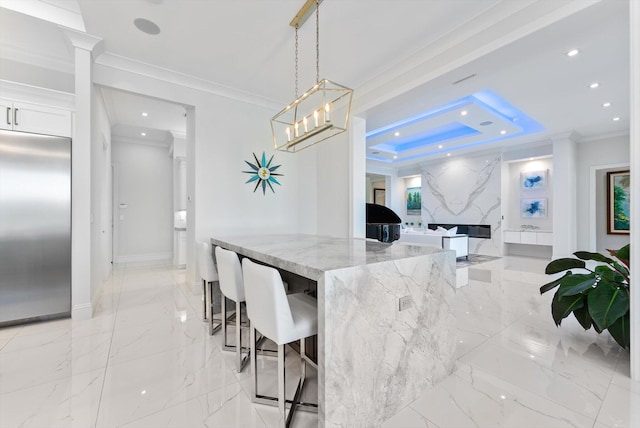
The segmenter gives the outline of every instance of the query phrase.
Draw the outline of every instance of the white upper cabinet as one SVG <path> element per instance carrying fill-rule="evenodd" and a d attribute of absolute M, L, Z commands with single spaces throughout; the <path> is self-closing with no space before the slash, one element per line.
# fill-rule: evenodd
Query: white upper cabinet
<path fill-rule="evenodd" d="M 0 99 L 0 128 L 2 129 L 34 133 L 49 135 L 68 137 L 72 137 L 72 130 L 71 111 L 62 109 L 4 99 Z"/>

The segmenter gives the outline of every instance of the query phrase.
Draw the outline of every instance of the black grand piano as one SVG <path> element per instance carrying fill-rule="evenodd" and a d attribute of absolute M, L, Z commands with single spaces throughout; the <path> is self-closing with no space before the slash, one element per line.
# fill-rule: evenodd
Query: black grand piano
<path fill-rule="evenodd" d="M 367 203 L 366 206 L 366 237 L 369 238 L 376 239 L 381 242 L 392 242 L 400 239 L 401 219 L 394 211 L 382 205 Z"/>

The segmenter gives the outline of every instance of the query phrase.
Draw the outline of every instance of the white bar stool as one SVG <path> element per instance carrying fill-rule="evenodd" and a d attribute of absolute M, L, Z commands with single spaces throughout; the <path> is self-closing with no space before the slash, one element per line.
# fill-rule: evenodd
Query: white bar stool
<path fill-rule="evenodd" d="M 241 347 L 241 335 L 242 317 L 241 304 L 245 302 L 245 294 L 242 269 L 238 256 L 235 252 L 227 250 L 217 246 L 215 252 L 218 269 L 221 297 L 222 328 L 223 334 L 223 349 L 227 351 L 236 351 L 236 369 L 239 374 L 249 361 L 249 347 Z M 227 344 L 227 333 L 226 300 L 228 299 L 235 302 L 235 345 L 231 346 Z M 243 359 L 242 352 L 243 349 L 247 350 L 247 354 Z"/>
<path fill-rule="evenodd" d="M 251 368 L 253 376 L 252 389 L 252 400 L 257 403 L 277 405 L 281 414 L 284 428 L 289 426 L 297 406 L 301 406 L 308 410 L 317 411 L 317 404 L 300 402 L 306 376 L 305 338 L 317 335 L 318 330 L 317 309 L 317 300 L 303 293 L 287 295 L 279 272 L 274 268 L 257 264 L 246 258 L 242 262 L 245 289 L 247 312 L 250 320 Z M 256 330 L 277 344 L 278 376 L 278 397 L 273 397 L 257 394 L 258 384 L 256 351 Z M 286 400 L 285 389 L 285 345 L 300 340 L 301 376 L 293 400 Z M 290 403 L 290 409 L 287 416 L 286 403 Z"/>
<path fill-rule="evenodd" d="M 203 320 L 205 321 L 211 318 L 213 322 L 212 312 L 213 290 L 213 282 L 218 280 L 218 274 L 213 261 L 211 249 L 211 245 L 204 242 L 197 242 L 198 256 L 198 267 L 202 281 L 203 303 Z M 213 334 L 211 330 L 209 334 Z M 212 321 L 209 325 L 212 326 Z"/>

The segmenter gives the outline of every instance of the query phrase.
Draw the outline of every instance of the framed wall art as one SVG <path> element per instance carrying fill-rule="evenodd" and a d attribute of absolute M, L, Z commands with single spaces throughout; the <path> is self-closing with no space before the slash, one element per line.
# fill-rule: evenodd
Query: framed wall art
<path fill-rule="evenodd" d="M 547 204 L 546 198 L 533 198 L 529 199 L 521 199 L 521 217 L 526 218 L 542 218 L 547 216 Z"/>
<path fill-rule="evenodd" d="M 624 170 L 626 171 L 607 172 L 607 234 L 630 234 L 630 170 Z"/>
<path fill-rule="evenodd" d="M 533 171 L 525 172 L 521 173 L 521 188 L 524 190 L 528 190 L 543 189 L 546 187 L 547 179 L 547 170 L 541 170 L 539 171 Z"/>
<path fill-rule="evenodd" d="M 412 188 L 407 188 L 407 215 L 421 215 L 421 187 L 414 187 Z"/>

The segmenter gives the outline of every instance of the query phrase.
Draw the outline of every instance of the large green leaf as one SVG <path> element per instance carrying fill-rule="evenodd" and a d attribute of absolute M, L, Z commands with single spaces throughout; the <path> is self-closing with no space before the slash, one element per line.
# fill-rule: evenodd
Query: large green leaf
<path fill-rule="evenodd" d="M 608 250 L 610 254 L 617 258 L 628 268 L 630 267 L 630 244 L 628 244 L 616 251 L 612 250 Z M 627 274 L 628 276 L 628 271 Z"/>
<path fill-rule="evenodd" d="M 601 276 L 601 281 L 605 281 L 611 283 L 616 283 L 616 287 L 621 284 L 624 283 L 625 279 L 620 273 L 614 270 L 607 266 L 602 265 L 595 268 L 596 273 Z"/>
<path fill-rule="evenodd" d="M 608 328 L 608 330 L 617 343 L 624 348 L 629 348 L 630 344 L 629 316 L 627 312 L 625 315 L 619 318 L 612 324 Z"/>
<path fill-rule="evenodd" d="M 599 253 L 595 253 L 583 251 L 579 251 L 574 253 L 575 256 L 582 260 L 592 260 L 601 262 L 606 263 L 611 263 L 615 262 L 611 259 Z"/>
<path fill-rule="evenodd" d="M 573 313 L 575 317 L 584 329 L 587 330 L 592 326 L 592 320 L 586 305 L 585 305 L 580 308 L 574 310 Z M 587 303 L 584 300 L 583 303 Z M 586 295 L 585 298 L 586 300 Z"/>
<path fill-rule="evenodd" d="M 557 293 L 560 298 L 571 295 L 575 295 L 593 287 L 597 280 L 595 272 L 588 274 L 576 274 L 563 277 Z"/>
<path fill-rule="evenodd" d="M 629 293 L 627 289 L 622 287 L 616 287 L 608 283 L 601 283 L 588 294 L 588 302 L 589 312 L 595 324 L 602 330 L 606 329 L 611 325 L 619 318 L 629 311 Z"/>
<path fill-rule="evenodd" d="M 569 269 L 578 268 L 584 268 L 585 265 L 584 261 L 572 258 L 561 258 L 556 260 L 551 261 L 546 267 L 545 272 L 547 274 L 553 274 L 561 272 Z"/>
<path fill-rule="evenodd" d="M 551 290 L 559 285 L 563 280 L 565 278 L 569 275 L 572 275 L 571 271 L 569 271 L 562 277 L 548 283 L 540 287 L 540 294 L 542 294 L 546 292 Z"/>
<path fill-rule="evenodd" d="M 563 297 L 559 297 L 557 292 L 554 296 L 551 306 L 552 310 L 552 315 L 556 325 L 560 325 L 562 320 L 568 316 L 571 312 L 584 306 L 584 295 L 575 295 Z"/>

